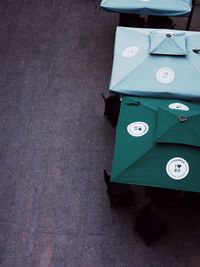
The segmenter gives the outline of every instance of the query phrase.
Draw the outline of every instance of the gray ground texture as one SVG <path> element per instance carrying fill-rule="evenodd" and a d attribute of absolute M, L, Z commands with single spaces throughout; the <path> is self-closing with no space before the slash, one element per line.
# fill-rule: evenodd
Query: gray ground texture
<path fill-rule="evenodd" d="M 0 0 L 0 178 L 0 267 L 156 267 L 200 267 L 200 218 L 198 210 L 181 210 L 175 206 L 165 211 L 169 219 L 167 234 L 149 247 L 133 232 L 133 210 L 129 208 L 116 210 L 110 209 L 102 173 L 103 168 L 110 170 L 112 159 L 115 132 L 103 115 L 104 108 L 101 93 L 107 94 L 111 70 L 115 29 L 118 23 L 118 14 L 107 13 L 100 10 L 98 0 Z M 191 29 L 200 31 L 200 8 L 196 7 Z M 186 19 L 177 19 L 177 28 L 184 29 Z M 138 200 L 144 192 L 141 188 L 134 189 Z"/>

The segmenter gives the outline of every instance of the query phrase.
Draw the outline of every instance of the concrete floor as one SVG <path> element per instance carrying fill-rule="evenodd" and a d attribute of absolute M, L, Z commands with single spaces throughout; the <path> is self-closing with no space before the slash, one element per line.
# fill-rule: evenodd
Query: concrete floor
<path fill-rule="evenodd" d="M 0 0 L 0 7 L 0 145 L 0 267 L 115 267 L 200 267 L 200 216 L 198 210 L 182 210 L 173 207 L 165 211 L 169 219 L 169 227 L 166 235 L 148 248 L 137 235 L 132 233 L 133 223 L 133 213 L 131 209 L 110 210 L 102 174 L 104 168 L 110 169 L 111 165 L 114 141 L 114 130 L 103 117 L 103 103 L 101 93 L 108 94 L 108 85 L 110 77 L 115 29 L 118 22 L 118 15 L 99 11 L 99 0 Z M 200 8 L 196 7 L 191 29 L 200 31 Z M 184 28 L 185 19 L 178 19 L 177 27 Z"/>

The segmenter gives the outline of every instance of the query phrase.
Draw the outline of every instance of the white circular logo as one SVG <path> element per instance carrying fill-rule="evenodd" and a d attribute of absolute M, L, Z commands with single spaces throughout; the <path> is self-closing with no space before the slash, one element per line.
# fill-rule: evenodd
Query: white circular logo
<path fill-rule="evenodd" d="M 139 49 L 139 47 L 135 46 L 130 46 L 132 47 L 128 47 L 122 51 L 124 52 L 122 53 L 123 57 L 129 58 L 134 56 L 138 53 Z"/>
<path fill-rule="evenodd" d="M 173 103 L 169 105 L 169 108 L 172 109 L 180 110 L 184 111 L 188 111 L 189 109 L 189 107 L 181 103 Z"/>
<path fill-rule="evenodd" d="M 148 132 L 149 128 L 148 124 L 144 122 L 134 122 L 132 123 L 127 126 L 127 130 L 129 134 L 135 137 L 140 137 L 144 135 Z"/>
<path fill-rule="evenodd" d="M 178 157 L 176 157 L 169 160 L 166 166 L 166 171 L 167 173 L 171 178 L 176 180 L 180 180 L 184 178 L 188 175 L 189 171 L 189 165 L 185 159 Z"/>
<path fill-rule="evenodd" d="M 175 76 L 174 72 L 171 68 L 167 67 L 162 67 L 164 68 L 161 68 L 157 71 L 156 76 L 157 80 L 161 83 L 166 84 L 170 83 L 174 80 Z"/>

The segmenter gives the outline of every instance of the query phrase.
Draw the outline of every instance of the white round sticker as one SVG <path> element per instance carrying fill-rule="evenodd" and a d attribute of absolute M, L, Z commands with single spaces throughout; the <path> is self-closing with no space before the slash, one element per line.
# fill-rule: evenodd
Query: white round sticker
<path fill-rule="evenodd" d="M 139 47 L 135 46 L 130 46 L 132 47 L 128 47 L 122 51 L 124 52 L 122 53 L 123 57 L 129 58 L 134 56 L 138 53 L 139 49 Z"/>
<path fill-rule="evenodd" d="M 149 128 L 148 124 L 144 122 L 134 122 L 132 123 L 127 126 L 127 130 L 129 134 L 135 137 L 140 137 L 144 135 L 148 132 Z"/>
<path fill-rule="evenodd" d="M 189 171 L 189 165 L 185 159 L 178 157 L 176 157 L 169 160 L 166 166 L 166 171 L 167 173 L 171 178 L 176 180 L 180 180 L 184 178 L 188 175 Z"/>
<path fill-rule="evenodd" d="M 172 109 L 180 110 L 184 111 L 188 111 L 189 109 L 189 107 L 181 103 L 173 103 L 169 105 L 169 108 Z"/>
<path fill-rule="evenodd" d="M 174 80 L 175 76 L 174 72 L 171 68 L 167 67 L 162 67 L 164 68 L 161 68 L 157 71 L 156 76 L 157 80 L 161 83 L 166 84 L 170 83 Z"/>

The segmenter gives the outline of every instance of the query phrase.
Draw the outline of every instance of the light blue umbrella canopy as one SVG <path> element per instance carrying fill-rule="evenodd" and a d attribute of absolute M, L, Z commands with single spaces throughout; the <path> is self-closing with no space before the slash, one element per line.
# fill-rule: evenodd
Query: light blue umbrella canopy
<path fill-rule="evenodd" d="M 146 15 L 165 16 L 183 16 L 187 15 L 191 12 L 192 4 L 192 0 L 162 0 L 164 1 L 158 0 L 102 0 L 101 5 L 102 8 L 108 11 L 123 13 L 129 13 Z"/>
<path fill-rule="evenodd" d="M 128 28 L 122 27 L 117 27 L 115 43 L 113 66 L 111 79 L 109 89 L 114 92 L 131 95 L 142 96 L 168 98 L 177 98 L 191 100 L 200 100 L 200 53 L 198 53 L 198 49 L 200 49 L 200 32 L 177 31 L 175 30 Z"/>

